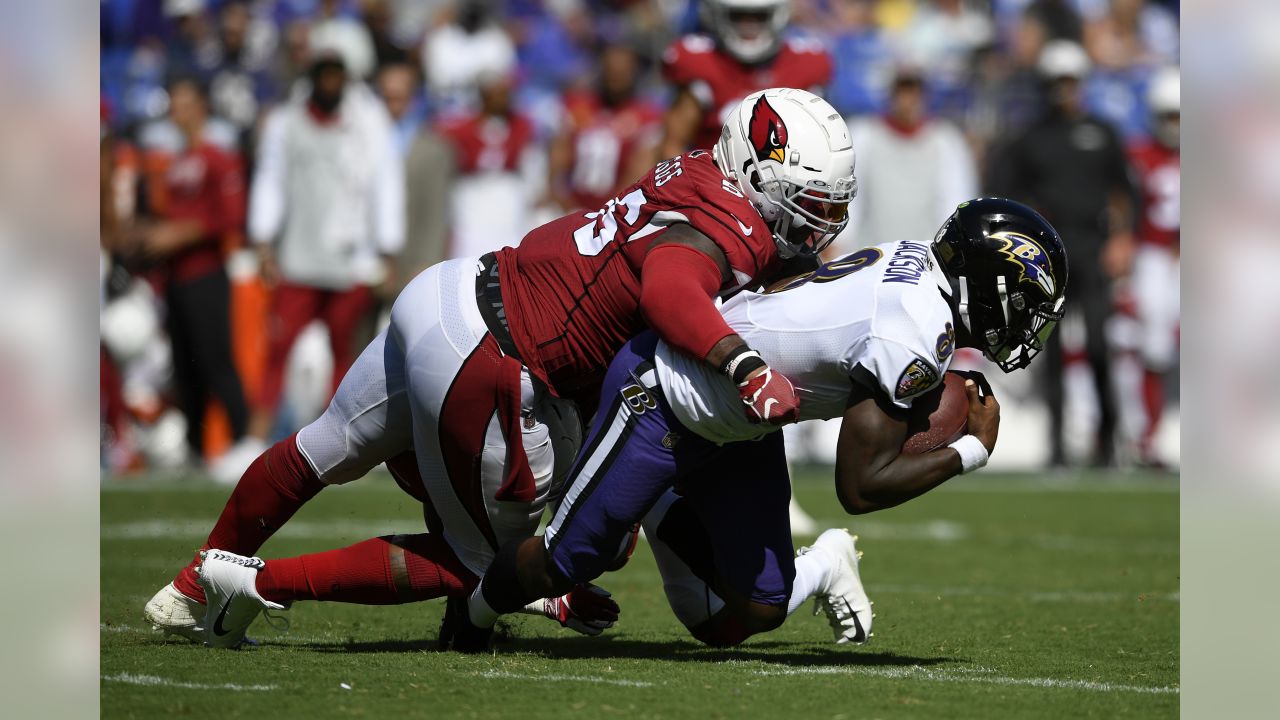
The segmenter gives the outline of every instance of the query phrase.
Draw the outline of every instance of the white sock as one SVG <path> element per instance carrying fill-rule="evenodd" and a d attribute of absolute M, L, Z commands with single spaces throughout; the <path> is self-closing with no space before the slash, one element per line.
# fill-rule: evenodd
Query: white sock
<path fill-rule="evenodd" d="M 477 586 L 468 600 L 468 612 L 471 623 L 475 626 L 481 628 L 493 627 L 500 614 L 493 610 L 484 598 L 481 588 L 482 584 Z"/>
<path fill-rule="evenodd" d="M 818 551 L 812 551 L 796 557 L 795 562 L 796 573 L 791 595 L 788 601 L 787 610 L 788 615 L 792 614 L 797 609 L 808 599 L 818 593 L 824 591 L 829 581 L 829 576 L 834 564 L 826 552 Z"/>

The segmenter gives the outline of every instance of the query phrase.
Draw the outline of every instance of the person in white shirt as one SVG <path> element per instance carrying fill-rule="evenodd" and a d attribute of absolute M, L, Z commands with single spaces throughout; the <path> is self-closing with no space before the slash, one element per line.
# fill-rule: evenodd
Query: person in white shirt
<path fill-rule="evenodd" d="M 977 171 L 972 153 L 960 131 L 948 121 L 928 117 L 926 109 L 925 77 L 916 68 L 904 66 L 899 68 L 891 86 L 886 112 L 883 116 L 853 119 L 850 123 L 850 135 L 859 152 L 860 193 L 856 203 L 851 204 L 849 226 L 834 244 L 838 253 L 847 253 L 865 246 L 905 239 L 929 237 L 959 203 L 976 195 L 978 191 Z"/>
<path fill-rule="evenodd" d="M 334 389 L 354 359 L 352 338 L 360 322 L 373 306 L 374 288 L 389 281 L 391 263 L 404 243 L 405 185 L 403 161 L 395 146 L 391 120 L 384 105 L 364 83 L 349 82 L 341 54 L 321 51 L 314 56 L 308 84 L 286 104 L 271 113 L 264 121 L 250 193 L 248 228 L 250 239 L 258 248 L 262 275 L 272 289 L 267 370 L 255 404 L 250 433 L 264 441 L 270 431 L 281 392 L 286 359 L 297 336 L 310 321 L 320 318 L 327 327 L 334 359 L 332 385 Z"/>

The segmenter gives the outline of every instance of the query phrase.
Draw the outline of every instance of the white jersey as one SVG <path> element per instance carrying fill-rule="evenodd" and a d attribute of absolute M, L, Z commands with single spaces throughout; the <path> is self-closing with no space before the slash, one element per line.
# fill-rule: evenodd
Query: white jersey
<path fill-rule="evenodd" d="M 873 384 L 899 407 L 908 408 L 913 399 L 939 385 L 955 350 L 951 309 L 939 290 L 947 285 L 946 277 L 933 259 L 928 242 L 901 241 L 865 248 L 824 265 L 817 270 L 761 292 L 741 292 L 719 308 L 731 328 L 765 359 L 772 369 L 791 380 L 800 399 L 800 420 L 837 418 L 844 415 L 854 382 Z M 754 439 L 776 428 L 748 422 L 737 388 L 728 378 L 706 365 L 659 342 L 655 359 L 659 380 L 668 401 L 680 422 L 708 440 L 720 443 Z"/>

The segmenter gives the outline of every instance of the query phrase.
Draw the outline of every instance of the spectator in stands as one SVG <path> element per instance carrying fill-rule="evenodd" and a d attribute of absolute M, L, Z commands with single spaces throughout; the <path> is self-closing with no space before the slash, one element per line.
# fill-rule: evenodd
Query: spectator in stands
<path fill-rule="evenodd" d="M 874 0 L 835 0 L 833 6 L 831 52 L 834 63 L 833 75 L 827 98 L 835 108 L 846 115 L 865 114 L 880 111 L 886 80 L 892 66 L 892 49 L 889 41 L 876 23 Z"/>
<path fill-rule="evenodd" d="M 494 74 L 478 78 L 481 105 L 478 112 L 456 116 L 441 123 L 437 131 L 452 146 L 457 172 L 451 191 L 452 238 L 449 257 L 476 257 L 505 246 L 518 244 L 526 232 L 534 226 L 531 215 L 542 177 L 538 174 L 533 123 L 514 109 L 511 100 L 514 82 L 512 76 Z"/>
<path fill-rule="evenodd" d="M 171 159 L 163 176 L 163 187 L 153 189 L 150 210 L 156 219 L 139 223 L 133 231 L 129 249 L 136 260 L 156 262 L 167 308 L 167 329 L 172 346 L 175 394 L 187 421 L 187 441 L 195 457 L 203 456 L 204 419 L 208 397 L 216 398 L 226 411 L 236 445 L 220 462 L 239 462 L 234 459 L 249 452 L 254 443 L 246 438 L 248 415 L 240 379 L 233 363 L 229 314 L 230 286 L 224 263 L 222 244 L 229 234 L 239 235 L 243 226 L 245 210 L 243 169 L 240 157 L 208 142 L 205 135 L 208 106 L 204 88 L 195 79 L 185 78 L 171 82 L 169 118 L 181 133 L 183 145 Z M 223 476 L 215 462 L 214 475 Z"/>
<path fill-rule="evenodd" d="M 1039 69 L 1044 80 L 1047 104 L 1042 118 L 1019 136 L 996 158 L 990 188 L 993 193 L 1026 202 L 1041 211 L 1060 232 L 1071 260 L 1070 286 L 1067 293 L 1067 315 L 1082 317 L 1086 330 L 1085 353 L 1091 369 L 1100 412 L 1094 456 L 1096 466 L 1111 466 L 1115 460 L 1116 407 L 1105 327 L 1112 309 L 1111 280 L 1128 272 L 1134 250 L 1133 190 L 1123 144 L 1113 128 L 1085 111 L 1081 85 L 1090 68 L 1084 48 L 1067 40 L 1048 43 L 1041 55 Z M 1045 353 L 1049 382 L 1045 383 L 1051 418 L 1051 463 L 1057 467 L 1066 463 L 1063 433 L 1063 359 L 1061 343 L 1056 334 Z"/>
<path fill-rule="evenodd" d="M 1137 65 L 1154 66 L 1177 62 L 1179 49 L 1179 34 L 1178 21 L 1168 9 L 1145 0 L 1110 0 L 1108 10 L 1086 25 L 1084 37 L 1086 46 L 1090 54 L 1101 67 L 1117 69 L 1129 68 Z"/>
<path fill-rule="evenodd" d="M 950 122 L 930 118 L 926 111 L 925 79 L 921 70 L 912 66 L 902 66 L 896 71 L 890 92 L 887 112 L 882 116 L 850 121 L 851 138 L 857 153 L 859 192 L 856 201 L 852 203 L 849 227 L 837 241 L 838 252 L 847 252 L 868 245 L 913 238 L 930 238 L 958 204 L 977 195 L 977 180 L 974 160 L 962 134 Z"/>
<path fill-rule="evenodd" d="M 361 21 L 343 14 L 338 0 L 321 0 L 320 5 L 319 16 L 311 25 L 309 33 L 309 44 L 313 47 L 319 46 L 337 49 L 344 59 L 348 76 L 356 80 L 366 80 L 371 78 L 376 65 L 376 53 L 373 39 L 369 30 Z"/>
<path fill-rule="evenodd" d="M 516 68 L 516 52 L 512 40 L 496 20 L 491 0 L 457 0 L 446 21 L 428 34 L 424 41 L 422 57 L 433 108 L 444 116 L 472 112 L 479 104 L 477 87 L 479 78 L 513 74 Z"/>
<path fill-rule="evenodd" d="M 990 44 L 994 37 L 994 27 L 989 16 L 965 0 L 932 0 L 921 4 L 902 34 L 907 59 L 928 70 L 931 106 L 949 116 L 958 114 L 969 103 L 968 86 L 972 61 L 974 53 Z"/>
<path fill-rule="evenodd" d="M 378 72 L 376 79 L 377 90 L 384 103 L 393 123 L 397 155 L 406 157 L 412 143 L 427 115 L 426 105 L 416 92 L 420 86 L 417 70 L 407 63 L 391 63 L 381 68 Z"/>
<path fill-rule="evenodd" d="M 348 80 L 343 56 L 332 48 L 316 48 L 306 92 L 270 114 L 263 125 L 250 197 L 249 234 L 258 248 L 263 277 L 274 289 L 270 312 L 268 360 L 252 423 L 253 435 L 265 441 L 271 432 L 288 354 L 299 333 L 312 321 L 320 318 L 327 326 L 333 359 L 333 388 L 353 361 L 353 335 L 374 301 L 374 287 L 387 281 L 404 238 L 405 207 L 403 162 L 396 152 L 390 118 L 385 107 L 363 83 Z"/>

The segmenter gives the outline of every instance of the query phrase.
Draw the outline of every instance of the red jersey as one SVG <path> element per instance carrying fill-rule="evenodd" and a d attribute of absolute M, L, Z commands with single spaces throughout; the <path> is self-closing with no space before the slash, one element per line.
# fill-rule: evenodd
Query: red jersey
<path fill-rule="evenodd" d="M 1153 142 L 1147 142 L 1131 148 L 1129 152 L 1130 160 L 1137 174 L 1142 194 L 1142 204 L 1138 241 L 1165 247 L 1177 247 L 1180 241 L 1180 152 Z"/>
<path fill-rule="evenodd" d="M 656 135 L 661 118 L 661 110 L 649 102 L 636 98 L 616 107 L 606 106 L 595 93 L 569 92 L 563 99 L 570 135 L 570 142 L 573 155 L 570 174 L 567 180 L 570 196 L 576 207 L 590 209 L 602 207 L 628 179 L 622 176 L 629 160 L 639 147 Z"/>
<path fill-rule="evenodd" d="M 648 247 L 670 224 L 685 223 L 709 237 L 725 254 L 735 277 L 720 288 L 723 295 L 769 276 L 780 262 L 769 226 L 732 181 L 722 174 L 707 151 L 694 151 L 663 162 L 596 212 L 571 214 L 531 231 L 516 248 L 505 248 L 497 253 L 502 296 L 516 349 L 529 370 L 562 396 L 591 390 L 600 382 L 612 357 L 624 343 L 647 327 L 639 309 L 641 265 Z"/>
<path fill-rule="evenodd" d="M 830 82 L 833 61 L 819 42 L 793 39 L 784 41 L 778 54 L 771 60 L 755 65 L 743 64 L 716 46 L 714 39 L 706 35 L 692 34 L 683 37 L 668 47 L 663 56 L 663 74 L 667 80 L 678 88 L 688 88 L 704 109 L 702 123 L 694 139 L 694 147 L 710 148 L 717 142 L 728 112 L 732 110 L 749 94 L 772 87 L 787 87 L 808 90 L 821 94 L 818 89 Z"/>
<path fill-rule="evenodd" d="M 166 220 L 198 220 L 206 235 L 201 241 L 185 248 L 170 258 L 168 263 L 171 276 L 175 281 L 187 281 L 204 275 L 220 267 L 223 261 L 220 244 L 228 233 L 239 231 L 244 226 L 246 206 L 245 186 L 241 162 L 237 156 L 208 143 L 203 143 L 173 156 L 164 173 L 164 203 L 158 213 Z"/>
<path fill-rule="evenodd" d="M 438 131 L 453 145 L 457 171 L 461 174 L 495 171 L 518 172 L 522 154 L 534 139 L 534 129 L 532 123 L 522 116 L 514 115 L 508 118 L 492 117 L 478 114 L 442 122 Z"/>

